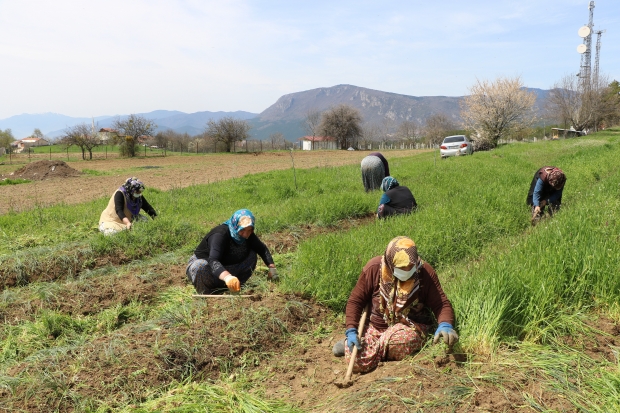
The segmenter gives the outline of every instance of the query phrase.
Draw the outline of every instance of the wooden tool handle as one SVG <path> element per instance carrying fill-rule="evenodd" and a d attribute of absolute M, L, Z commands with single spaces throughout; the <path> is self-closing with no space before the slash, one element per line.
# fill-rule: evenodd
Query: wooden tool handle
<path fill-rule="evenodd" d="M 247 298 L 255 296 L 253 295 L 235 295 L 229 294 L 223 295 L 225 294 L 219 295 L 211 295 L 193 294 L 192 297 L 197 298 Z"/>
<path fill-rule="evenodd" d="M 346 384 L 350 380 L 352 373 L 353 368 L 356 358 L 358 350 L 356 346 L 353 346 L 353 350 L 351 352 L 351 357 L 344 381 Z M 360 320 L 358 328 L 358 336 L 361 341 L 361 339 L 367 315 L 370 311 L 371 303 L 369 303 L 363 311 Z"/>

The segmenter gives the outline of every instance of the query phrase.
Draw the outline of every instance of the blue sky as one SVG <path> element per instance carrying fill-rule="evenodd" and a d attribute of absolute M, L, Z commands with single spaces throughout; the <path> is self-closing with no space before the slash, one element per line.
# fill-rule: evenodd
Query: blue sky
<path fill-rule="evenodd" d="M 575 48 L 582 42 L 576 31 L 588 21 L 588 0 L 450 1 L 356 1 L 130 0 L 0 0 L 0 120 L 17 114 L 53 112 L 73 116 L 96 116 L 147 112 L 158 109 L 177 110 L 185 112 L 242 110 L 260 113 L 284 94 L 321 87 L 345 84 L 416 96 L 463 96 L 476 79 L 492 79 L 498 76 L 521 76 L 525 86 L 548 89 L 564 75 L 579 72 L 580 57 Z M 612 79 L 620 79 L 620 0 L 597 0 L 594 15 L 595 30 L 607 29 L 602 38 L 600 70 Z"/>

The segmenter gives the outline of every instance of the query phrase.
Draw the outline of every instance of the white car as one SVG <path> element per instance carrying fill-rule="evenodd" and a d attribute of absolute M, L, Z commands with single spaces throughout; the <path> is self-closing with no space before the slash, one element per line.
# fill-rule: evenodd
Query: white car
<path fill-rule="evenodd" d="M 472 155 L 473 153 L 473 144 L 469 141 L 465 135 L 454 135 L 452 136 L 445 137 L 440 147 L 440 152 L 441 158 L 444 158 L 452 156 L 467 155 L 467 154 Z"/>

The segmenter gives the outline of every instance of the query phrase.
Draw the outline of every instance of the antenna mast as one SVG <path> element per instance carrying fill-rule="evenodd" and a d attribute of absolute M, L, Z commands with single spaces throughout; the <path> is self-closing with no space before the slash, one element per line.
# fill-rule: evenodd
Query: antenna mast
<path fill-rule="evenodd" d="M 591 48 L 592 40 L 593 16 L 593 12 L 595 5 L 595 1 L 590 1 L 588 9 L 589 9 L 589 21 L 588 25 L 583 27 L 580 30 L 580 34 L 584 39 L 584 43 L 585 49 L 582 53 L 581 62 L 581 69 L 579 74 L 581 86 L 589 87 L 591 79 Z M 586 26 L 589 30 L 584 30 Z"/>
<path fill-rule="evenodd" d="M 597 37 L 594 68 L 593 75 L 593 80 L 595 87 L 598 87 L 599 71 L 599 61 L 600 53 L 601 41 L 601 37 L 605 30 L 600 30 L 602 31 L 596 31 Z"/>

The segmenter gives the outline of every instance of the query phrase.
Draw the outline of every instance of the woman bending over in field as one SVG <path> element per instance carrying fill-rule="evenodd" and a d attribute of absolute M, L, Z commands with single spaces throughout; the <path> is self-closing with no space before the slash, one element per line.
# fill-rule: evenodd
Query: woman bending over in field
<path fill-rule="evenodd" d="M 566 182 L 566 176 L 561 169 L 553 166 L 544 166 L 535 172 L 533 179 L 532 179 L 526 202 L 532 208 L 532 217 L 531 221 L 533 225 L 541 218 L 545 211 L 545 206 L 549 204 L 549 215 L 551 216 L 556 212 L 558 212 L 561 206 L 563 189 Z"/>
<path fill-rule="evenodd" d="M 384 193 L 380 199 L 377 211 L 377 218 L 384 218 L 392 215 L 405 214 L 409 214 L 417 208 L 417 203 L 411 191 L 405 186 L 401 186 L 396 179 L 390 176 L 387 176 L 382 180 L 381 187 Z"/>
<path fill-rule="evenodd" d="M 383 256 L 373 257 L 364 267 L 346 305 L 346 339 L 337 343 L 333 349 L 334 354 L 349 359 L 354 346 L 358 349 L 353 372 L 365 373 L 375 368 L 380 361 L 399 360 L 421 348 L 428 332 L 434 323 L 433 314 L 439 324 L 434 336 L 434 343 L 438 343 L 441 337 L 450 348 L 458 341 L 458 336 L 453 327 L 455 319 L 452 306 L 442 289 L 441 285 L 433 268 L 418 257 L 417 248 L 412 239 L 400 235 L 390 241 Z M 362 335 L 358 337 L 358 329 L 362 313 L 366 307 L 370 321 L 363 329 Z"/>
<path fill-rule="evenodd" d="M 388 162 L 382 154 L 378 152 L 374 152 L 362 159 L 361 164 L 362 181 L 366 192 L 372 191 L 379 188 L 383 178 L 390 175 Z"/>
<path fill-rule="evenodd" d="M 156 212 L 142 194 L 145 188 L 144 184 L 136 178 L 132 177 L 127 179 L 125 183 L 119 188 L 115 192 L 110 199 L 106 209 L 101 213 L 99 225 L 99 230 L 105 235 L 110 235 L 132 227 L 132 223 L 137 220 L 146 220 L 147 218 L 140 214 L 141 208 L 153 218 L 157 216 Z"/>
<path fill-rule="evenodd" d="M 255 224 L 255 219 L 252 213 L 246 209 L 242 209 L 235 212 L 232 217 L 206 234 L 195 250 L 186 268 L 186 275 L 195 287 L 198 294 L 215 294 L 222 293 L 227 288 L 232 292 L 239 292 L 242 285 L 246 283 L 252 274 L 257 264 L 257 254 L 261 256 L 262 260 L 269 268 L 269 279 L 277 280 L 277 273 L 273 259 L 267 247 L 260 240 L 254 232 Z"/>

